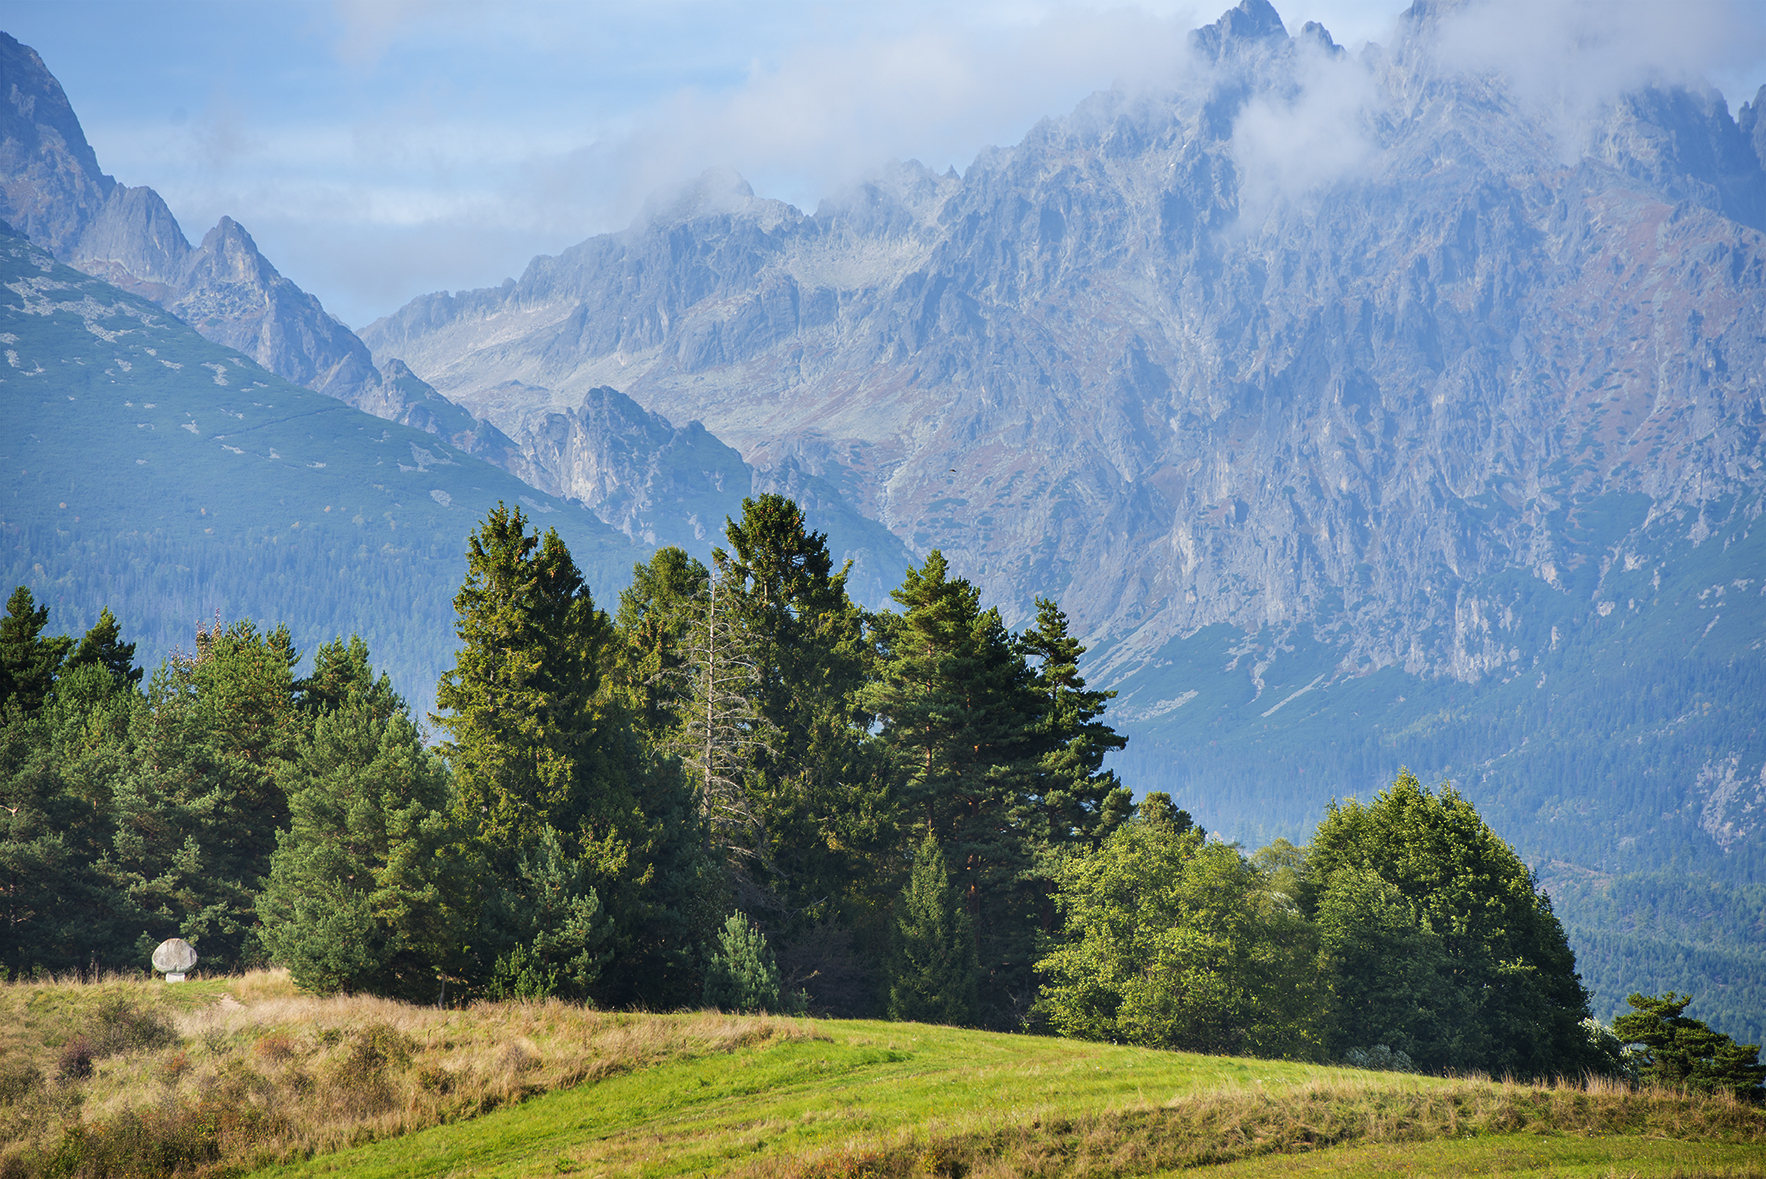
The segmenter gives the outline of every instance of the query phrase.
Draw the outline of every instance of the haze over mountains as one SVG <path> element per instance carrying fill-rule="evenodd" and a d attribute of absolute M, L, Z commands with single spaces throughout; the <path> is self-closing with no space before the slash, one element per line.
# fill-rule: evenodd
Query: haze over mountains
<path fill-rule="evenodd" d="M 1139 789 L 1168 786 L 1210 827 L 1251 840 L 1290 834 L 1329 796 L 1368 791 L 1402 765 L 1455 779 L 1553 885 L 1591 980 L 1606 998 L 1628 986 L 1726 993 L 1736 1035 L 1758 1039 L 1766 1002 L 1766 833 L 1766 538 L 1751 535 L 1766 502 L 1766 91 L 1732 114 L 1716 92 L 1644 87 L 1563 115 L 1448 52 L 1461 7 L 1417 3 L 1392 43 L 1349 55 L 1315 24 L 1290 32 L 1264 0 L 1245 0 L 1195 36 L 1164 88 L 1105 92 L 955 175 L 900 161 L 809 213 L 756 195 L 738 175 L 716 172 L 654 203 L 628 230 L 586 240 L 496 288 L 423 296 L 353 335 L 278 273 L 231 220 L 191 247 L 158 195 L 104 177 L 58 84 L 26 47 L 0 40 L 10 102 L 0 105 L 0 215 L 61 261 L 147 298 L 287 380 L 429 432 L 555 496 L 585 505 L 633 546 L 710 546 L 724 514 L 750 490 L 787 490 L 858 564 L 858 596 L 879 605 L 905 563 L 936 547 L 1018 621 L 1039 595 L 1057 598 L 1095 648 L 1089 673 L 1122 691 L 1113 718 L 1136 738 L 1123 765 Z"/>

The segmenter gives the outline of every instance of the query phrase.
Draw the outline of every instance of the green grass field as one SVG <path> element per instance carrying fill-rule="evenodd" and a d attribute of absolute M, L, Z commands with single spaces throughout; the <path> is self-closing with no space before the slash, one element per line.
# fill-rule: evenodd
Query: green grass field
<path fill-rule="evenodd" d="M 364 997 L 321 999 L 297 995 L 281 972 L 171 986 L 147 981 L 38 981 L 0 985 L 0 1176 L 454 1176 L 727 1176 L 816 1179 L 1203 1174 L 1766 1176 L 1766 1111 L 1729 1100 L 1610 1086 L 1535 1086 L 1401 1075 L 881 1022 L 603 1013 L 553 1002 L 437 1010 Z M 91 1066 L 76 1076 L 67 1066 L 83 1043 Z"/>
<path fill-rule="evenodd" d="M 1766 1174 L 1766 1125 L 1757 1111 L 1660 1095 L 1570 1091 L 1359 1072 L 1279 1062 L 1232 1059 L 914 1025 L 812 1021 L 813 1040 L 775 1043 L 726 1055 L 679 1061 L 544 1096 L 487 1116 L 274 1169 L 265 1175 L 392 1179 L 396 1176 L 689 1175 L 824 1176 L 1104 1175 L 1214 1172 L 1245 1176 L 1273 1174 Z"/>

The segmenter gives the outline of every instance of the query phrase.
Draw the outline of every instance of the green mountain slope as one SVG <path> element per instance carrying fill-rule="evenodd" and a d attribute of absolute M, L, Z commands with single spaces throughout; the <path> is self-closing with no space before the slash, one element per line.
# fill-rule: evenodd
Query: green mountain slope
<path fill-rule="evenodd" d="M 402 692 L 426 706 L 454 648 L 451 598 L 463 574 L 466 533 L 498 501 L 521 504 L 541 527 L 556 527 L 575 555 L 599 602 L 610 606 L 635 561 L 648 554 L 578 505 L 555 499 L 419 430 L 390 423 L 278 378 L 231 349 L 211 343 L 149 301 L 55 263 L 45 252 L 8 230 L 0 240 L 0 399 L 6 427 L 0 434 L 0 584 L 25 584 L 52 609 L 51 628 L 84 629 L 108 604 L 149 666 L 176 646 L 190 647 L 196 625 L 215 616 L 288 623 L 303 651 L 338 634 L 361 633 Z"/>

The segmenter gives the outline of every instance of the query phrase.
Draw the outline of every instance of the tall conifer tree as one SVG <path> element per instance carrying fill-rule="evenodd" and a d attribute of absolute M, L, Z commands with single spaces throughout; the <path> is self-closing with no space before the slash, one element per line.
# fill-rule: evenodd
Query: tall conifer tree
<path fill-rule="evenodd" d="M 928 833 L 916 852 L 910 882 L 899 899 L 888 1010 L 893 1019 L 963 1026 L 972 1025 L 977 1019 L 979 970 L 971 919 L 951 883 L 942 851 L 935 836 Z"/>
<path fill-rule="evenodd" d="M 608 875 L 624 868 L 636 805 L 627 780 L 628 740 L 598 691 L 613 637 L 608 619 L 596 606 L 558 533 L 530 534 L 520 509 L 498 505 L 468 540 L 468 575 L 455 600 L 461 644 L 455 664 L 438 685 L 436 720 L 449 735 L 442 747 L 455 775 L 456 809 L 480 830 L 494 856 L 505 859 L 549 825 L 567 835 L 575 852 L 595 857 Z"/>
<path fill-rule="evenodd" d="M 47 606 L 37 606 L 28 588 L 19 585 L 8 599 L 6 616 L 0 619 L 0 709 L 10 706 L 28 713 L 40 708 L 51 692 L 55 678 L 72 644 L 68 636 L 43 636 L 49 614 Z"/>

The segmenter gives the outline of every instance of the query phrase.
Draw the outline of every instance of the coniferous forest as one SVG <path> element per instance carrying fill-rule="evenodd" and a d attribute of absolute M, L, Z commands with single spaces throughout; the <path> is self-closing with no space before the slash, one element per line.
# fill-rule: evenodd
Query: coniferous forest
<path fill-rule="evenodd" d="M 468 538 L 468 573 L 455 599 L 459 648 L 427 718 L 414 713 L 359 638 L 336 638 L 304 659 L 284 629 L 218 619 L 144 678 L 122 620 L 107 612 L 84 637 L 60 636 L 26 589 L 14 591 L 0 626 L 0 963 L 10 975 L 141 970 L 162 938 L 185 937 L 212 973 L 275 962 L 311 992 L 369 992 L 427 1004 L 552 995 L 612 1007 L 793 1011 L 915 1020 L 1222 1052 L 1534 1077 L 1623 1070 L 1617 1039 L 1594 1023 L 1562 927 L 1518 856 L 1452 788 L 1430 789 L 1406 773 L 1372 802 L 1332 806 L 1305 847 L 1282 841 L 1252 852 L 1212 839 L 1166 794 L 1134 795 L 1103 763 L 1126 743 L 1105 720 L 1111 694 L 1087 688 L 1063 610 L 1044 599 L 1030 627 L 1015 634 L 936 550 L 904 576 L 890 611 L 863 611 L 795 502 L 767 494 L 747 501 L 708 566 L 671 547 L 639 565 L 617 603 L 595 603 L 562 539 L 500 506 Z"/>

